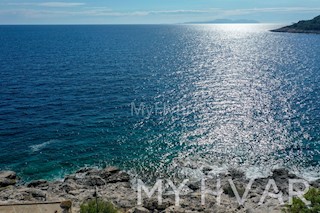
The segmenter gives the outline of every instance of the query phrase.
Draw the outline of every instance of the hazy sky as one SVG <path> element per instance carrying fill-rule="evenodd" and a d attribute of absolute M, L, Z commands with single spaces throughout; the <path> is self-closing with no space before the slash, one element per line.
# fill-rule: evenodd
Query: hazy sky
<path fill-rule="evenodd" d="M 320 0 L 306 0 L 302 1 L 294 0 L 102 0 L 45 1 L 33 0 L 12 0 L 0 0 L 0 24 L 126 24 L 143 23 L 147 24 L 154 23 L 179 23 L 197 21 L 205 21 L 224 18 L 233 19 L 253 19 L 261 22 L 284 23 L 289 23 L 303 19 L 309 19 L 320 14 Z"/>

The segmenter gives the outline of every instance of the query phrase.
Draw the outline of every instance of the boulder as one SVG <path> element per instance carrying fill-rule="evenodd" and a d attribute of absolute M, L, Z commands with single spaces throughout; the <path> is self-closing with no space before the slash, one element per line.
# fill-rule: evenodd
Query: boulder
<path fill-rule="evenodd" d="M 254 210 L 251 208 L 249 208 L 244 211 L 247 213 L 254 213 Z"/>
<path fill-rule="evenodd" d="M 17 177 L 15 172 L 11 171 L 0 171 L 0 180 L 1 178 L 8 179 L 16 179 Z"/>
<path fill-rule="evenodd" d="M 108 172 L 112 174 L 116 173 L 120 171 L 120 169 L 116 167 L 109 167 L 107 168 L 102 171 Z"/>
<path fill-rule="evenodd" d="M 11 185 L 15 185 L 17 182 L 17 177 L 15 172 L 11 171 L 0 171 L 0 187 L 6 187 Z"/>
<path fill-rule="evenodd" d="M 280 191 L 281 191 L 286 195 L 288 194 L 289 180 L 290 179 L 294 179 L 299 178 L 296 175 L 292 174 L 290 174 L 288 170 L 283 168 L 279 169 L 277 169 L 273 170 L 273 174 L 272 174 L 271 178 L 274 179 Z"/>
<path fill-rule="evenodd" d="M 185 212 L 181 207 L 171 206 L 167 208 L 166 208 L 164 212 L 165 213 L 184 213 Z"/>
<path fill-rule="evenodd" d="M 282 179 L 287 179 L 292 178 L 290 179 L 299 178 L 295 175 L 290 173 L 289 172 L 287 169 L 281 168 L 282 169 L 277 169 L 273 170 L 273 175 L 271 176 L 275 179 L 281 178 Z"/>
<path fill-rule="evenodd" d="M 245 178 L 245 173 L 243 171 L 236 169 L 230 169 L 229 171 L 229 175 L 230 175 L 232 179 L 241 179 Z"/>
<path fill-rule="evenodd" d="M 49 185 L 48 181 L 44 180 L 35 180 L 37 181 L 33 181 L 27 184 L 27 187 L 31 188 L 34 187 L 32 188 L 39 187 L 44 187 Z"/>
<path fill-rule="evenodd" d="M 85 185 L 90 186 L 101 186 L 106 184 L 104 180 L 101 177 L 97 176 L 90 176 L 86 178 Z"/>
<path fill-rule="evenodd" d="M 153 199 L 154 198 L 150 199 L 146 199 L 144 202 L 144 207 L 145 207 L 150 210 L 152 211 L 157 210 L 163 211 L 164 210 L 173 204 L 173 202 L 171 200 L 167 199 L 163 200 L 162 203 L 163 204 L 159 204 L 157 199 Z"/>
<path fill-rule="evenodd" d="M 147 209 L 143 207 L 136 207 L 130 211 L 133 213 L 148 213 L 151 212 Z"/>
<path fill-rule="evenodd" d="M 206 166 L 202 168 L 202 171 L 205 173 L 212 171 L 213 170 L 209 167 Z"/>
<path fill-rule="evenodd" d="M 108 183 L 126 182 L 129 182 L 130 180 L 130 176 L 125 172 L 119 172 L 117 173 L 112 175 L 107 178 L 106 181 Z"/>
<path fill-rule="evenodd" d="M 317 180 L 310 183 L 312 184 L 310 184 L 312 187 L 320 189 L 320 179 Z"/>
<path fill-rule="evenodd" d="M 59 186 L 59 190 L 63 191 L 67 193 L 71 192 L 69 191 L 74 191 L 76 188 L 75 184 L 71 183 L 63 183 L 63 184 Z"/>
<path fill-rule="evenodd" d="M 200 182 L 191 182 L 187 185 L 188 187 L 188 188 L 194 191 L 201 189 L 200 188 L 200 184 L 201 186 Z"/>
<path fill-rule="evenodd" d="M 115 174 L 120 172 L 120 170 L 116 167 L 109 167 L 105 169 L 100 172 L 100 176 L 105 179 L 106 179 L 111 176 Z"/>
<path fill-rule="evenodd" d="M 16 184 L 16 180 L 14 179 L 0 178 L 0 187 L 6 187 L 11 185 L 15 185 Z"/>
<path fill-rule="evenodd" d="M 92 170 L 92 168 L 86 167 L 84 168 L 82 168 L 77 171 L 76 170 L 76 174 L 79 174 L 86 173 Z"/>
<path fill-rule="evenodd" d="M 277 169 L 273 170 L 273 177 L 287 177 L 289 173 L 289 171 L 285 169 L 281 168 L 279 169 Z"/>
<path fill-rule="evenodd" d="M 88 170 L 90 171 L 86 172 L 86 176 L 92 176 L 92 175 L 96 176 L 100 176 L 101 170 L 95 169 L 91 169 L 93 170 Z"/>
<path fill-rule="evenodd" d="M 38 200 L 46 200 L 46 193 L 43 191 L 38 189 L 32 188 L 26 188 L 28 189 L 24 189 L 23 192 L 30 194 L 32 197 L 37 199 Z"/>

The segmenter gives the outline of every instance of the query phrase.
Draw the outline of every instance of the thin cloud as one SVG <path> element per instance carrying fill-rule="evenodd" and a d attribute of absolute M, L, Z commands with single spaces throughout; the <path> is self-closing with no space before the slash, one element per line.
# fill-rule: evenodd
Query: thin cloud
<path fill-rule="evenodd" d="M 101 8 L 97 7 L 93 9 L 89 7 L 81 7 L 81 9 L 76 11 L 62 10 L 51 10 L 29 9 L 22 9 L 0 10 L 0 14 L 16 14 L 23 15 L 29 17 L 44 17 L 67 16 L 86 16 L 90 17 L 97 16 L 105 17 L 110 16 L 116 17 L 137 16 L 162 15 L 172 15 L 195 14 L 204 14 L 212 16 L 216 18 L 226 18 L 234 16 L 245 15 L 257 13 L 288 13 L 293 12 L 298 13 L 319 12 L 320 8 L 296 7 L 265 8 L 257 8 L 241 9 L 227 10 L 216 8 L 211 8 L 203 10 L 161 10 L 139 11 L 115 11 L 108 8 L 102 7 Z M 28 5 L 33 5 L 47 7 L 65 7 L 80 6 L 85 4 L 83 3 L 75 3 L 53 2 L 46 2 L 42 3 L 20 3 L 19 6 Z M 15 3 L 9 3 L 12 5 Z"/>
<path fill-rule="evenodd" d="M 14 6 L 31 6 L 48 7 L 70 7 L 81 6 L 85 5 L 85 3 L 81 3 L 73 2 L 75 3 L 65 2 L 44 2 L 40 3 L 8 3 L 5 5 Z"/>
<path fill-rule="evenodd" d="M 47 10 L 25 9 L 18 9 L 4 10 L 0 10 L 0 14 L 18 14 L 22 15 L 35 17 L 50 16 L 50 17 L 55 16 L 112 16 L 116 17 L 125 16 L 143 16 L 165 14 L 169 15 L 170 14 L 179 14 L 202 13 L 207 12 L 209 11 L 193 10 L 177 10 L 155 11 L 130 11 L 126 12 L 120 11 L 114 11 L 110 9 L 106 8 L 95 8 L 97 9 L 75 11 L 61 10 Z"/>
<path fill-rule="evenodd" d="M 59 2 L 47 2 L 43 3 L 39 3 L 39 6 L 50 7 L 67 7 L 82 6 L 86 4 L 84 3 L 75 3 Z"/>
<path fill-rule="evenodd" d="M 215 11 L 221 14 L 219 15 L 228 16 L 245 15 L 257 13 L 288 13 L 292 12 L 299 13 L 303 13 L 316 12 L 320 11 L 320 8 L 316 8 L 300 7 L 281 7 L 277 8 L 256 8 L 244 9 L 224 10 L 217 10 Z"/>
<path fill-rule="evenodd" d="M 145 13 L 152 14 L 183 14 L 198 13 L 207 13 L 210 11 L 206 10 L 164 10 L 162 11 L 148 11 Z"/>

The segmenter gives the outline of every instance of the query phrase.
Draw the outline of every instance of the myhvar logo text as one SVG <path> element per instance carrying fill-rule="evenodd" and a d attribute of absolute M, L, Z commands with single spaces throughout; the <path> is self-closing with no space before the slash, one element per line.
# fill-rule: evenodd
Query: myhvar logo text
<path fill-rule="evenodd" d="M 149 198 L 157 194 L 158 204 L 161 205 L 163 200 L 164 184 L 168 186 L 174 194 L 175 198 L 175 206 L 180 206 L 180 197 L 181 193 L 185 193 L 188 181 L 190 180 L 186 179 L 177 185 L 176 185 L 170 180 L 158 179 L 153 186 L 147 186 L 142 180 L 138 179 L 137 184 L 137 204 L 142 206 L 143 202 L 143 193 Z M 310 186 L 308 182 L 302 179 L 288 179 L 288 195 L 289 205 L 291 205 L 293 201 L 293 197 L 297 197 L 301 199 L 306 205 L 310 205 L 310 202 L 305 199 L 303 195 L 308 191 Z M 264 190 L 258 203 L 259 205 L 263 205 L 265 201 L 269 198 L 278 199 L 280 205 L 284 205 L 283 193 L 279 189 L 274 179 L 268 179 L 268 181 L 264 188 Z M 206 196 L 210 194 L 216 197 L 216 204 L 220 205 L 221 200 L 221 196 L 223 192 L 220 179 L 216 179 L 216 184 L 215 188 L 209 188 L 206 183 L 207 179 L 201 179 L 200 184 L 201 201 L 200 199 L 201 206 L 206 204 Z M 229 183 L 232 190 L 239 205 L 244 205 L 246 201 L 247 197 L 250 192 L 252 186 L 256 179 L 251 179 L 246 186 L 244 192 L 241 197 L 234 182 L 232 179 L 228 179 L 228 183 Z M 297 184 L 302 184 L 304 187 L 303 191 L 298 190 L 293 187 Z"/>

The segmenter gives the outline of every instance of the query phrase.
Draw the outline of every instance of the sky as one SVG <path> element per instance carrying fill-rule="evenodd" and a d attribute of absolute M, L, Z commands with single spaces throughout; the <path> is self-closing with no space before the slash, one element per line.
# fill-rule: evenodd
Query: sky
<path fill-rule="evenodd" d="M 320 14 L 320 0 L 226 0 L 67 0 L 63 1 L 15 0 L 0 0 L 0 24 L 174 24 L 179 23 L 208 21 L 218 19 L 243 19 L 256 20 L 263 23 L 291 23 L 312 18 Z"/>

